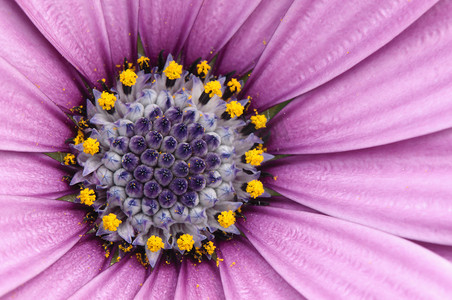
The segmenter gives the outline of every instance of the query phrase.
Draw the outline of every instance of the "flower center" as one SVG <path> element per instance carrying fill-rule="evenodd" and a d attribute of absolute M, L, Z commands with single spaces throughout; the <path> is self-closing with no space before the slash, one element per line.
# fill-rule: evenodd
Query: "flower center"
<path fill-rule="evenodd" d="M 242 83 L 235 78 L 215 77 L 209 74 L 210 68 L 206 61 L 199 62 L 190 74 L 169 56 L 163 68 L 150 68 L 148 58 L 140 57 L 137 62 L 140 69 L 137 73 L 126 61 L 115 89 L 104 86 L 104 91 L 93 90 L 94 99 L 87 101 L 86 109 L 76 108 L 71 110 L 79 128 L 72 145 L 73 153 L 68 153 L 63 162 L 68 165 L 75 165 L 78 169 L 70 184 L 82 187 L 77 201 L 94 209 L 96 234 L 108 242 L 108 247 L 118 246 L 119 255 L 135 250 L 142 260 L 143 251 L 152 268 L 163 252 L 168 251 L 182 255 L 191 255 L 198 259 L 215 257 L 214 237 L 241 233 L 235 225 L 236 217 L 241 216 L 240 207 L 250 199 L 265 195 L 263 186 L 259 179 L 260 173 L 256 168 L 266 159 L 271 158 L 262 146 L 262 140 L 254 133 L 257 129 L 265 127 L 266 116 L 256 114 L 249 119 L 245 118 L 248 99 L 238 100 L 235 95 L 242 89 Z"/>

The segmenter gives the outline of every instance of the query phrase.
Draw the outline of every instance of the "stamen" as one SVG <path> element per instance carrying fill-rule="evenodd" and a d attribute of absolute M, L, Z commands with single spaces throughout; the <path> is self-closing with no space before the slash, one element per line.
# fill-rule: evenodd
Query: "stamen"
<path fill-rule="evenodd" d="M 264 159 L 263 155 L 261 154 L 265 151 L 257 149 L 254 149 L 247 151 L 245 154 L 246 163 L 250 164 L 254 166 L 260 166 L 260 165 Z"/>
<path fill-rule="evenodd" d="M 205 93 L 209 95 L 210 99 L 211 98 L 215 95 L 216 95 L 221 98 L 222 96 L 221 86 L 220 82 L 215 80 L 216 81 L 211 81 L 205 84 L 204 89 L 205 89 Z"/>
<path fill-rule="evenodd" d="M 234 78 L 232 78 L 227 84 L 228 87 L 231 92 L 235 92 L 239 93 L 241 90 L 241 86 L 240 82 L 236 81 L 238 80 Z"/>
<path fill-rule="evenodd" d="M 88 188 L 84 188 L 86 189 L 81 190 L 79 196 L 77 196 L 81 203 L 87 205 L 87 206 L 91 206 L 94 202 L 96 200 L 96 196 L 94 190 Z"/>
<path fill-rule="evenodd" d="M 232 102 L 226 103 L 226 111 L 229 115 L 232 119 L 233 118 L 236 116 L 238 117 L 242 115 L 244 110 L 244 108 L 239 102 L 235 101 L 230 101 Z"/>
<path fill-rule="evenodd" d="M 265 116 L 266 115 L 259 115 L 257 114 L 257 110 L 255 110 L 256 115 L 251 117 L 250 118 L 251 123 L 255 125 L 255 129 L 259 129 L 264 128 L 266 127 L 267 119 Z"/>
<path fill-rule="evenodd" d="M 164 244 L 161 238 L 157 236 L 153 235 L 147 240 L 147 245 L 148 249 L 152 252 L 157 252 L 164 248 Z"/>
<path fill-rule="evenodd" d="M 198 64 L 197 65 L 197 71 L 199 75 L 203 75 L 200 77 L 205 78 L 211 68 L 207 61 L 205 60 L 203 61 L 202 61 Z"/>
<path fill-rule="evenodd" d="M 264 193 L 264 190 L 262 182 L 258 180 L 253 180 L 247 183 L 246 192 L 250 194 L 251 197 L 255 199 Z"/>
<path fill-rule="evenodd" d="M 210 241 L 203 246 L 206 250 L 209 255 L 212 255 L 214 252 L 216 248 L 216 246 L 212 243 L 214 242 Z"/>
<path fill-rule="evenodd" d="M 64 164 L 67 165 L 71 165 L 75 164 L 75 155 L 70 153 L 68 153 L 64 158 Z"/>
<path fill-rule="evenodd" d="M 93 155 L 99 152 L 99 142 L 96 140 L 98 139 L 88 138 L 83 143 L 83 150 L 85 153 Z"/>
<path fill-rule="evenodd" d="M 110 214 L 103 217 L 102 219 L 104 228 L 109 231 L 117 231 L 118 226 L 122 223 L 122 221 L 118 219 L 116 215 L 112 213 L 110 213 Z"/>
<path fill-rule="evenodd" d="M 108 111 L 112 109 L 115 105 L 115 103 L 117 99 L 113 93 L 105 92 L 106 91 L 102 92 L 101 96 L 98 100 L 99 105 L 105 110 Z"/>
<path fill-rule="evenodd" d="M 120 81 L 124 86 L 131 87 L 131 86 L 135 85 L 137 77 L 138 77 L 135 72 L 131 69 L 126 69 L 120 73 Z"/>
<path fill-rule="evenodd" d="M 140 56 L 142 57 L 138 58 L 137 62 L 142 70 L 143 69 L 146 67 L 149 67 L 149 63 L 150 59 L 149 58 L 145 56 Z"/>
<path fill-rule="evenodd" d="M 220 215 L 218 215 L 217 219 L 219 223 L 222 227 L 227 228 L 234 224 L 235 224 L 236 221 L 235 214 L 236 213 L 231 210 L 227 211 L 223 211 Z"/>
<path fill-rule="evenodd" d="M 182 73 L 182 65 L 177 64 L 175 61 L 171 61 L 167 67 L 163 72 L 164 72 L 168 79 L 173 80 L 180 78 Z"/>
<path fill-rule="evenodd" d="M 178 246 L 181 251 L 191 251 L 193 247 L 194 243 L 193 236 L 189 234 L 184 234 L 180 236 L 180 237 L 177 241 Z"/>
<path fill-rule="evenodd" d="M 84 136 L 83 131 L 79 130 L 78 129 L 77 135 L 74 139 L 74 145 L 77 145 L 84 142 Z"/>

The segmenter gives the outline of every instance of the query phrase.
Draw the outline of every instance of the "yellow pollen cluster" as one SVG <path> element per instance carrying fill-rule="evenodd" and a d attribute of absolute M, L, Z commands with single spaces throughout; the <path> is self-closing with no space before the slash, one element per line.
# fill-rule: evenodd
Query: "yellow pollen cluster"
<path fill-rule="evenodd" d="M 254 124 L 256 129 L 264 128 L 266 127 L 267 119 L 265 116 L 266 115 L 255 115 L 250 118 L 251 123 Z"/>
<path fill-rule="evenodd" d="M 261 154 L 265 151 L 258 149 L 254 149 L 247 151 L 245 154 L 246 163 L 250 164 L 254 166 L 260 166 L 260 165 L 264 159 L 263 155 Z"/>
<path fill-rule="evenodd" d="M 178 246 L 180 250 L 184 251 L 189 251 L 193 248 L 194 242 L 193 238 L 191 235 L 187 234 L 184 234 L 180 236 L 180 237 L 177 241 Z"/>
<path fill-rule="evenodd" d="M 171 80 L 174 80 L 180 78 L 182 73 L 182 65 L 177 64 L 175 61 L 171 61 L 166 69 L 163 71 L 167 77 L 168 78 Z"/>
<path fill-rule="evenodd" d="M 82 131 L 80 130 L 79 129 L 77 135 L 74 139 L 74 144 L 77 145 L 84 142 L 84 135 Z"/>
<path fill-rule="evenodd" d="M 205 77 L 211 68 L 210 65 L 208 65 L 207 61 L 201 61 L 197 66 L 197 71 L 199 75 L 203 74 L 203 78 Z"/>
<path fill-rule="evenodd" d="M 83 150 L 85 153 L 93 155 L 99 152 L 99 142 L 96 140 L 98 139 L 88 138 L 83 143 Z"/>
<path fill-rule="evenodd" d="M 248 182 L 246 190 L 246 192 L 250 194 L 251 197 L 255 199 L 256 198 L 263 194 L 264 192 L 263 183 L 258 180 L 253 180 L 249 182 Z"/>
<path fill-rule="evenodd" d="M 212 255 L 214 252 L 216 248 L 216 246 L 212 243 L 214 242 L 210 241 L 208 243 L 204 245 L 204 247 L 209 255 Z"/>
<path fill-rule="evenodd" d="M 124 245 L 119 245 L 118 248 L 124 252 L 126 253 L 131 251 L 133 248 L 133 247 L 131 244 L 127 247 L 122 246 Z"/>
<path fill-rule="evenodd" d="M 206 95 L 207 94 L 209 94 L 209 97 L 213 97 L 215 94 L 219 96 L 217 97 L 222 97 L 221 85 L 219 81 L 211 81 L 207 83 L 206 83 L 204 87 Z"/>
<path fill-rule="evenodd" d="M 223 211 L 217 218 L 219 223 L 223 228 L 227 228 L 234 224 L 235 224 L 236 221 L 235 214 L 236 213 L 231 210 L 227 211 Z"/>
<path fill-rule="evenodd" d="M 120 75 L 120 81 L 123 85 L 131 87 L 131 86 L 135 85 L 137 77 L 138 77 L 135 72 L 131 69 L 127 69 L 127 70 L 122 71 Z"/>
<path fill-rule="evenodd" d="M 81 118 L 78 123 L 78 126 L 81 128 L 87 128 L 88 126 L 88 125 L 85 119 Z"/>
<path fill-rule="evenodd" d="M 232 92 L 236 91 L 238 94 L 241 90 L 241 86 L 240 82 L 239 82 L 234 78 L 232 78 L 227 84 L 227 85 L 229 88 L 231 92 Z"/>
<path fill-rule="evenodd" d="M 238 117 L 242 115 L 244 110 L 244 108 L 239 102 L 235 101 L 230 101 L 232 102 L 226 103 L 226 112 L 229 113 L 230 117 L 232 118 L 236 116 Z"/>
<path fill-rule="evenodd" d="M 87 205 L 87 206 L 91 206 L 94 202 L 96 200 L 96 196 L 94 190 L 88 188 L 84 188 L 86 189 L 81 190 L 79 196 L 77 196 L 81 203 Z"/>
<path fill-rule="evenodd" d="M 143 65 L 147 67 L 149 66 L 149 62 L 150 60 L 149 58 L 145 56 L 140 56 L 142 57 L 138 58 L 137 63 L 141 66 L 139 67 L 143 68 Z"/>
<path fill-rule="evenodd" d="M 99 105 L 103 108 L 101 109 L 107 110 L 107 111 L 113 108 L 117 99 L 113 93 L 109 93 L 105 91 L 103 91 L 100 98 L 98 100 Z"/>
<path fill-rule="evenodd" d="M 64 158 L 64 164 L 67 165 L 75 164 L 75 155 L 70 153 L 68 153 Z"/>
<path fill-rule="evenodd" d="M 161 238 L 157 236 L 152 235 L 147 241 L 147 245 L 148 249 L 152 252 L 156 252 L 160 250 L 164 247 L 164 244 Z"/>
<path fill-rule="evenodd" d="M 103 225 L 104 228 L 109 231 L 116 231 L 118 227 L 122 222 L 121 220 L 117 219 L 117 217 L 115 214 L 111 213 L 110 214 L 102 217 Z"/>

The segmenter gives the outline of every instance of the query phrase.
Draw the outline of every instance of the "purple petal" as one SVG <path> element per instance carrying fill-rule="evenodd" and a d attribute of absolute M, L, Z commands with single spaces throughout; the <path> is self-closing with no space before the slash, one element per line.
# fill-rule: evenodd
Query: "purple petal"
<path fill-rule="evenodd" d="M 78 243 L 51 266 L 41 273 L 16 289 L 7 294 L 5 298 L 26 299 L 33 299 L 40 295 L 46 299 L 66 299 L 70 296 L 99 273 L 105 260 L 105 253 L 103 249 L 101 240 L 96 238 L 85 238 Z"/>
<path fill-rule="evenodd" d="M 62 181 L 62 177 L 67 174 L 62 168 L 60 163 L 44 154 L 34 153 L 8 152 L 0 151 L 0 183 L 0 194 L 9 195 L 20 195 L 56 198 L 66 195 L 69 191 L 68 183 Z"/>
<path fill-rule="evenodd" d="M 220 272 L 224 288 L 225 295 L 227 299 L 302 299 L 302 295 L 291 286 L 272 268 L 252 245 L 246 240 L 242 238 L 238 238 L 231 241 L 222 242 L 219 247 L 221 251 L 224 261 L 220 263 Z"/>
<path fill-rule="evenodd" d="M 257 207 L 247 213 L 247 221 L 241 223 L 241 227 L 251 243 L 270 265 L 294 288 L 308 298 L 313 299 L 356 298 L 396 299 L 437 299 L 448 298 L 452 290 L 452 265 L 429 251 L 415 244 L 391 235 L 355 224 L 329 217 L 300 211 L 291 211 L 268 207 Z"/>
<path fill-rule="evenodd" d="M 276 104 L 295 97 L 328 81 L 349 69 L 387 43 L 411 24 L 433 5 L 436 1 L 421 1 L 417 2 L 399 1 L 395 3 L 389 0 L 374 2 L 354 0 L 345 2 L 341 1 L 295 1 L 283 19 L 281 23 L 252 73 L 246 91 L 255 100 L 253 105 L 261 110 Z"/>
<path fill-rule="evenodd" d="M 10 196 L 0 196 L 0 235 L 2 239 L 0 246 L 0 278 L 2 278 L 0 285 L 0 296 L 12 290 L 43 271 L 55 262 L 74 246 L 80 238 L 81 234 L 85 233 L 88 225 L 80 223 L 86 212 L 77 205 L 67 202 L 38 198 Z"/>
<path fill-rule="evenodd" d="M 268 147 L 274 153 L 311 153 L 345 151 L 385 144 L 438 131 L 452 126 L 452 120 L 450 116 L 452 112 L 452 69 L 448 66 L 452 60 L 452 28 L 449 22 L 452 16 L 452 2 L 441 2 L 393 41 L 350 71 L 319 88 L 295 100 L 279 113 L 271 123 L 270 129 L 280 134 L 273 134 Z"/>
<path fill-rule="evenodd" d="M 133 299 L 136 294 L 145 280 L 146 269 L 138 262 L 135 256 L 130 256 L 130 255 L 123 258 L 117 263 L 107 269 L 95 277 L 75 293 L 71 298 L 78 299 Z"/>
<path fill-rule="evenodd" d="M 133 300 L 141 300 L 149 299 L 149 295 L 153 295 L 154 299 L 165 300 L 170 300 L 174 299 L 175 287 L 177 283 L 178 273 L 178 269 L 174 263 L 168 264 L 162 260 L 161 263 L 159 263 L 146 280 L 142 287 Z"/>
<path fill-rule="evenodd" d="M 181 50 L 188 36 L 197 16 L 203 1 L 201 0 L 186 1 L 182 0 L 155 0 L 151 1 L 140 1 L 139 24 L 140 35 L 146 55 L 150 58 L 151 62 L 155 64 L 157 60 L 160 51 L 165 49 L 165 55 L 172 54 L 176 57 Z"/>
<path fill-rule="evenodd" d="M 174 300 L 191 299 L 223 299 L 225 298 L 220 276 L 218 269 L 213 261 L 208 262 L 196 263 L 191 262 L 185 258 L 181 265 Z"/>
<path fill-rule="evenodd" d="M 283 1 L 262 1 L 224 48 L 222 52 L 217 60 L 216 65 L 220 74 L 226 74 L 235 70 L 238 74 L 242 74 L 253 68 L 272 37 L 276 29 L 293 1 L 291 0 L 285 0 Z"/>
<path fill-rule="evenodd" d="M 185 61 L 190 64 L 199 57 L 209 60 L 213 58 L 216 54 L 230 39 L 244 23 L 258 5 L 260 0 L 241 1 L 239 0 L 231 0 L 222 2 L 208 1 L 204 1 L 184 47 L 186 55 Z"/>
<path fill-rule="evenodd" d="M 439 245 L 435 244 L 419 242 L 418 244 L 440 256 L 445 259 L 451 263 L 452 263 L 452 246 Z"/>
<path fill-rule="evenodd" d="M 412 239 L 442 244 L 452 245 L 452 221 L 452 203 L 450 199 L 452 188 L 450 182 L 452 166 L 452 153 L 449 148 L 452 143 L 452 129 L 438 133 L 376 148 L 339 153 L 316 155 L 302 155 L 285 158 L 269 164 L 265 171 L 277 176 L 277 180 L 265 178 L 264 185 L 295 201 L 329 215 L 360 223 Z"/>
<path fill-rule="evenodd" d="M 30 80 L 47 97 L 41 96 L 39 100 L 47 102 L 50 100 L 58 104 L 67 108 L 77 105 L 81 102 L 82 98 L 80 91 L 79 77 L 71 66 L 40 33 L 32 23 L 28 19 L 21 9 L 12 1 L 4 1 L 0 7 L 0 14 L 3 16 L 0 20 L 0 26 L 2 34 L 0 36 L 0 56 L 6 61 L 2 64 L 8 64 L 12 66 L 26 78 L 18 80 L 13 86 L 9 86 L 8 89 L 17 91 L 21 91 L 22 80 Z"/>

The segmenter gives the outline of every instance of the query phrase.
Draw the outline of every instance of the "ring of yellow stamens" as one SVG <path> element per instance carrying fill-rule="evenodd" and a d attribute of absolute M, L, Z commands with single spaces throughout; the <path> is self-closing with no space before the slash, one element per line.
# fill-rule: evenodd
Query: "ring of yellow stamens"
<path fill-rule="evenodd" d="M 83 131 L 79 130 L 78 131 L 77 135 L 74 139 L 74 145 L 77 145 L 84 142 L 84 136 Z"/>
<path fill-rule="evenodd" d="M 81 203 L 87 205 L 87 206 L 91 206 L 94 202 L 96 200 L 96 196 L 94 190 L 87 188 L 85 188 L 81 190 L 79 196 L 77 196 Z"/>
<path fill-rule="evenodd" d="M 102 109 L 107 111 L 113 108 L 117 99 L 115 95 L 112 93 L 108 93 L 110 92 L 103 91 L 100 98 L 99 97 L 98 102 Z"/>
<path fill-rule="evenodd" d="M 191 250 L 193 247 L 194 243 L 193 236 L 189 234 L 182 234 L 177 241 L 178 246 L 180 250 L 184 251 L 191 251 Z"/>
<path fill-rule="evenodd" d="M 203 75 L 202 77 L 204 78 L 208 73 L 211 68 L 210 65 L 208 65 L 207 61 L 202 61 L 198 64 L 197 65 L 197 70 L 198 74 Z"/>
<path fill-rule="evenodd" d="M 149 63 L 150 59 L 149 58 L 145 56 L 140 56 L 142 57 L 138 58 L 137 62 L 140 66 L 140 68 L 143 68 L 143 66 L 148 67 L 149 67 Z"/>
<path fill-rule="evenodd" d="M 67 165 L 71 165 L 75 164 L 75 155 L 70 153 L 68 153 L 64 158 L 64 164 Z"/>
<path fill-rule="evenodd" d="M 131 86 L 135 85 L 137 77 L 138 77 L 135 72 L 131 69 L 126 69 L 120 73 L 120 81 L 123 85 L 131 87 Z"/>
<path fill-rule="evenodd" d="M 214 242 L 210 241 L 203 246 L 209 255 L 212 255 L 214 252 L 216 248 L 216 246 L 212 243 Z"/>
<path fill-rule="evenodd" d="M 235 224 L 236 220 L 235 216 L 235 212 L 231 210 L 227 211 L 223 211 L 220 215 L 218 215 L 217 219 L 219 223 L 223 228 L 227 228 L 234 224 Z"/>
<path fill-rule="evenodd" d="M 221 86 L 220 82 L 215 80 L 216 81 L 211 81 L 206 83 L 204 87 L 206 95 L 207 94 L 209 94 L 209 97 L 214 97 L 212 96 L 216 95 L 221 98 L 222 96 Z"/>
<path fill-rule="evenodd" d="M 108 230 L 109 231 L 116 231 L 118 227 L 122 222 L 121 220 L 117 219 L 117 217 L 115 214 L 111 213 L 110 214 L 102 217 L 103 225 L 104 229 Z"/>
<path fill-rule="evenodd" d="M 236 116 L 238 117 L 242 115 L 244 110 L 244 107 L 237 101 L 232 101 L 228 103 L 226 103 L 226 112 L 229 113 L 230 117 L 233 118 Z"/>
<path fill-rule="evenodd" d="M 260 166 L 263 160 L 264 160 L 264 156 L 261 154 L 265 151 L 258 149 L 254 149 L 250 150 L 245 153 L 245 157 L 246 163 L 250 164 L 254 166 Z"/>
<path fill-rule="evenodd" d="M 167 67 L 163 72 L 164 72 L 168 79 L 173 80 L 180 78 L 182 73 L 182 65 L 177 64 L 175 61 L 171 61 Z"/>
<path fill-rule="evenodd" d="M 241 85 L 239 81 L 236 80 L 238 79 L 232 78 L 227 84 L 231 92 L 235 92 L 235 90 L 238 94 L 241 90 Z"/>
<path fill-rule="evenodd" d="M 263 183 L 258 180 L 253 180 L 247 183 L 246 191 L 251 197 L 255 199 L 256 198 L 263 194 L 264 192 Z"/>
<path fill-rule="evenodd" d="M 164 248 L 164 244 L 161 238 L 157 236 L 152 235 L 147 241 L 147 245 L 148 249 L 152 252 L 156 252 Z"/>
<path fill-rule="evenodd" d="M 88 138 L 83 143 L 83 150 L 85 153 L 93 155 L 99 152 L 99 142 L 96 140 L 98 139 Z"/>

